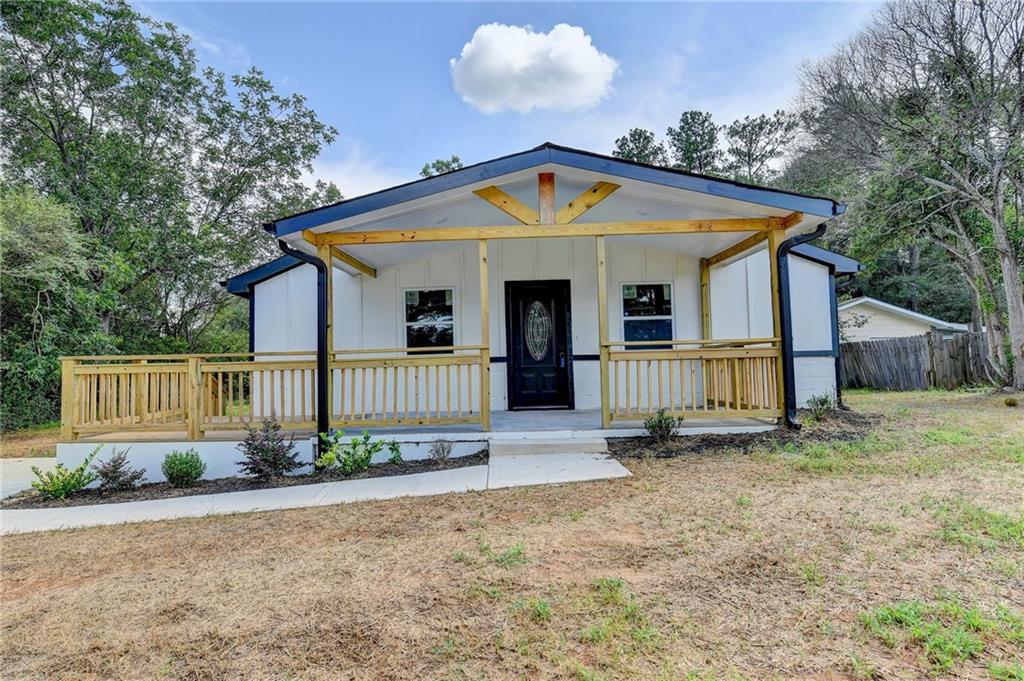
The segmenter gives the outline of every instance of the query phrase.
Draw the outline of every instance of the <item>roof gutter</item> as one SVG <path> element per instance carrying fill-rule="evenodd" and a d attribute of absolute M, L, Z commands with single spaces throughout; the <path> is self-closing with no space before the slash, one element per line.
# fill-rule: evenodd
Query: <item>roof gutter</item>
<path fill-rule="evenodd" d="M 784 398 L 784 422 L 787 427 L 798 430 L 802 427 L 796 419 L 796 400 L 793 338 L 789 271 L 788 266 L 788 257 L 792 248 L 820 237 L 826 232 L 826 223 L 819 224 L 814 232 L 796 236 L 781 242 L 776 255 L 779 284 L 778 288 L 781 336 L 781 345 L 783 368 Z"/>
<path fill-rule="evenodd" d="M 319 258 L 289 246 L 284 240 L 278 239 L 278 247 L 284 253 L 317 268 L 317 374 L 316 389 L 317 433 L 328 433 L 330 429 L 330 420 L 329 399 L 327 391 L 328 362 L 327 333 L 328 308 L 327 293 L 327 279 L 328 273 L 326 264 Z M 274 227 L 273 223 L 265 223 L 264 228 L 273 234 Z"/>

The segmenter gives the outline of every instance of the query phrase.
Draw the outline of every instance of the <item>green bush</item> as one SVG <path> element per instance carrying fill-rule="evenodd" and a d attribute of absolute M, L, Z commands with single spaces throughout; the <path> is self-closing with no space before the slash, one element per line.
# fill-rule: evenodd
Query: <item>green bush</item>
<path fill-rule="evenodd" d="M 294 440 L 285 440 L 280 424 L 270 419 L 266 419 L 259 430 L 249 429 L 247 436 L 238 446 L 243 455 L 243 460 L 236 463 L 244 473 L 263 480 L 284 475 L 302 466 L 294 449 Z"/>
<path fill-rule="evenodd" d="M 807 401 L 807 407 L 810 412 L 813 419 L 817 421 L 821 421 L 831 412 L 835 410 L 835 402 L 833 396 L 828 393 L 817 394 L 810 396 Z"/>
<path fill-rule="evenodd" d="M 360 438 L 352 438 L 347 445 L 343 443 L 344 431 L 335 431 L 331 433 L 321 433 L 321 454 L 314 463 L 318 469 L 337 469 L 346 475 L 360 473 L 368 469 L 374 456 L 387 448 L 390 453 L 389 461 L 393 463 L 401 461 L 400 451 L 397 441 L 372 441 L 369 433 L 365 430 Z"/>
<path fill-rule="evenodd" d="M 206 471 L 206 465 L 194 449 L 190 449 L 184 452 L 174 451 L 167 454 L 162 462 L 161 469 L 168 482 L 175 488 L 192 487 Z"/>
<path fill-rule="evenodd" d="M 140 483 L 145 474 L 145 469 L 133 469 L 128 466 L 127 454 L 129 450 L 118 451 L 114 449 L 109 459 L 92 466 L 100 482 L 99 488 L 103 491 L 119 491 L 132 489 Z"/>
<path fill-rule="evenodd" d="M 89 470 L 90 464 L 102 446 L 98 446 L 78 466 L 69 469 L 58 463 L 53 471 L 42 472 L 36 465 L 30 468 L 38 479 L 30 483 L 40 494 L 49 499 L 64 499 L 70 494 L 83 490 L 91 483 L 97 479 L 97 475 Z"/>
<path fill-rule="evenodd" d="M 651 417 L 644 421 L 644 426 L 649 436 L 659 443 L 663 443 L 678 435 L 678 427 L 684 422 L 682 417 L 674 417 L 666 414 L 665 409 L 660 409 L 656 416 Z"/>

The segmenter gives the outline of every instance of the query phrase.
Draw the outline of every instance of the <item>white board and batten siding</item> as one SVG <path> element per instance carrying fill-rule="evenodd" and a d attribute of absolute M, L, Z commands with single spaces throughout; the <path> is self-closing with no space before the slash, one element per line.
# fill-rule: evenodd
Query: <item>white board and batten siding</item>
<path fill-rule="evenodd" d="M 831 286 L 828 267 L 794 255 L 789 255 L 790 290 L 794 348 L 798 356 L 794 357 L 795 389 L 798 406 L 805 406 L 809 396 L 825 393 L 836 395 L 834 347 L 834 330 L 832 321 Z M 725 339 L 769 337 L 773 335 L 773 328 L 768 251 L 760 250 L 747 257 L 723 266 L 712 268 L 710 281 L 712 337 Z M 815 353 L 800 357 L 800 353 Z"/>
<path fill-rule="evenodd" d="M 405 346 L 404 293 L 411 289 L 454 288 L 454 344 L 471 345 L 480 343 L 478 257 L 476 242 L 449 243 L 411 261 L 379 268 L 375 279 L 334 270 L 335 349 L 401 347 Z M 492 357 L 508 357 L 505 323 L 505 281 L 569 280 L 571 293 L 572 354 L 591 357 L 573 363 L 574 400 L 577 409 L 600 409 L 598 354 L 596 252 L 593 239 L 521 239 L 489 242 L 491 349 Z M 621 286 L 630 283 L 672 283 L 674 337 L 699 338 L 701 334 L 699 259 L 686 254 L 608 239 L 609 339 L 622 339 Z M 303 264 L 255 286 L 254 350 L 261 351 L 313 350 L 316 346 L 315 268 Z M 507 364 L 494 361 L 491 372 L 492 410 L 507 409 Z"/>

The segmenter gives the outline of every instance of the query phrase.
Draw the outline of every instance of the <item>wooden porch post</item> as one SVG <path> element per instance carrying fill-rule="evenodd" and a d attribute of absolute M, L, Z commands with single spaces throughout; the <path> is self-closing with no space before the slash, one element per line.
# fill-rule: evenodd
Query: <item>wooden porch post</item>
<path fill-rule="evenodd" d="M 187 361 L 186 394 L 186 414 L 187 434 L 188 440 L 199 440 L 202 436 L 201 422 L 202 418 L 202 407 L 203 403 L 201 385 L 200 357 L 189 357 Z"/>
<path fill-rule="evenodd" d="M 75 439 L 74 422 L 74 406 L 76 391 L 74 369 L 76 361 L 71 359 L 61 359 L 61 441 L 70 441 Z"/>
<path fill-rule="evenodd" d="M 491 430 L 490 411 L 490 394 L 491 390 L 490 371 L 489 307 L 488 241 L 484 239 L 478 240 L 479 256 L 480 319 L 481 327 L 480 334 L 481 358 L 480 381 L 480 414 L 483 431 L 487 432 Z"/>
<path fill-rule="evenodd" d="M 706 258 L 700 258 L 700 273 L 701 309 L 702 323 L 702 336 L 705 340 L 711 338 L 711 315 L 710 292 L 710 266 Z"/>
<path fill-rule="evenodd" d="M 333 300 L 333 255 L 334 251 L 329 244 L 317 245 L 317 255 L 325 263 L 327 270 L 326 280 L 327 318 L 325 328 L 327 355 L 327 372 L 324 378 L 326 385 L 327 402 L 328 408 L 327 422 L 333 421 L 333 406 L 334 402 L 333 385 L 333 370 L 332 365 L 335 353 L 333 314 L 334 309 Z"/>
<path fill-rule="evenodd" d="M 785 235 L 785 229 L 773 229 L 768 234 L 768 251 L 770 264 L 771 298 L 773 321 L 773 337 L 781 339 L 782 333 L 782 326 L 780 313 L 779 292 L 779 273 L 777 256 L 779 247 L 784 239 Z M 777 407 L 781 415 L 785 409 L 785 397 L 783 359 L 781 355 L 781 341 L 776 341 L 776 347 L 780 349 L 780 353 L 776 358 Z"/>
<path fill-rule="evenodd" d="M 610 382 L 609 377 L 609 349 L 606 344 L 608 340 L 607 278 L 606 273 L 606 249 L 604 236 L 597 236 L 595 239 L 596 245 L 597 291 L 598 307 L 598 321 L 601 409 L 602 428 L 607 429 L 611 427 L 611 419 L 609 399 Z"/>

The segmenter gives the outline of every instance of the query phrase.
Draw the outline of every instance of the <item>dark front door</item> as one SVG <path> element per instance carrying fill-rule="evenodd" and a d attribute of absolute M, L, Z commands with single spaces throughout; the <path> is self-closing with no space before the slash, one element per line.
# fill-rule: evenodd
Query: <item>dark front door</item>
<path fill-rule="evenodd" d="M 572 408 L 570 294 L 569 281 L 506 282 L 506 299 L 508 363 L 508 400 L 510 409 L 541 408 Z"/>

